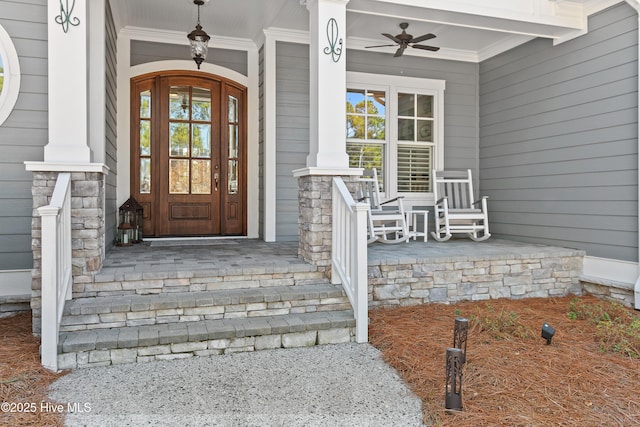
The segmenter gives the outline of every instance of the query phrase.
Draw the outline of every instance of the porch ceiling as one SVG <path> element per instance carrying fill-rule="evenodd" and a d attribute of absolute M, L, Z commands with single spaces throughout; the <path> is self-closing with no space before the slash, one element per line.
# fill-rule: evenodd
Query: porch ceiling
<path fill-rule="evenodd" d="M 399 22 L 408 22 L 410 34 L 418 35 L 430 32 L 438 36 L 431 44 L 442 47 L 438 53 L 409 49 L 405 54 L 472 61 L 480 61 L 525 42 L 534 37 L 544 37 L 561 40 L 584 31 L 588 14 L 623 0 L 486 0 L 480 3 L 458 0 L 350 0 L 347 6 L 347 33 L 349 47 L 360 49 L 365 46 L 385 44 L 386 39 L 379 33 L 383 32 L 400 33 Z M 261 37 L 262 30 L 267 28 L 303 32 L 308 31 L 308 12 L 300 0 L 205 0 L 206 4 L 201 7 L 201 22 L 205 30 L 213 36 L 257 40 Z M 197 9 L 191 0 L 111 0 L 118 27 L 138 27 L 186 34 L 192 30 L 196 21 Z M 392 53 L 396 48 L 390 47 L 377 50 Z"/>

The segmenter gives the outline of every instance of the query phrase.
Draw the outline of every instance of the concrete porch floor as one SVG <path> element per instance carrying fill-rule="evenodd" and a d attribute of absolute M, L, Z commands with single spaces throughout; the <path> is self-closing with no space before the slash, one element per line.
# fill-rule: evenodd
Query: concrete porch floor
<path fill-rule="evenodd" d="M 311 266 L 297 256 L 298 242 L 283 242 L 269 243 L 256 239 L 168 239 L 166 240 L 151 240 L 125 247 L 114 247 L 108 252 L 99 275 L 119 275 L 131 273 L 166 272 L 183 272 L 208 270 L 215 271 L 243 270 L 247 268 L 290 269 L 287 271 L 307 271 Z"/>
<path fill-rule="evenodd" d="M 576 253 L 576 249 L 565 248 L 497 239 L 492 238 L 486 241 L 478 242 L 463 238 L 453 238 L 446 242 L 438 242 L 432 239 L 427 242 L 419 240 L 413 241 L 403 244 L 396 244 L 392 245 L 377 243 L 368 246 L 368 265 L 386 264 L 396 262 L 405 263 L 417 260 L 433 260 L 437 259 L 450 260 L 487 260 L 502 259 L 506 257 L 527 257 L 534 256 L 549 257 L 562 256 L 568 253 Z"/>
<path fill-rule="evenodd" d="M 232 270 L 248 268 L 284 268 L 304 270 L 310 266 L 298 257 L 298 242 L 279 242 L 269 243 L 256 239 L 182 239 L 178 240 L 153 240 L 127 247 L 114 247 L 108 252 L 100 275 L 110 274 L 207 270 Z M 413 240 L 407 243 L 389 245 L 377 243 L 368 246 L 368 264 L 373 265 L 415 262 L 417 260 L 489 260 L 510 257 L 536 256 L 553 257 L 569 253 L 576 253 L 575 249 L 564 248 L 496 239 L 480 242 L 475 242 L 468 239 L 453 239 L 447 242 Z"/>

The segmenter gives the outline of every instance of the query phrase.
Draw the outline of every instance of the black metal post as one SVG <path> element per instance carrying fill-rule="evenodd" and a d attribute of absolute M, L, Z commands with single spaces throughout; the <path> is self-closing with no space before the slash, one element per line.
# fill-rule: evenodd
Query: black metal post
<path fill-rule="evenodd" d="M 466 354 L 467 338 L 469 326 L 468 319 L 464 318 L 456 318 L 455 320 L 453 342 L 453 348 L 461 349 L 462 353 L 461 359 L 463 364 L 466 363 Z"/>
<path fill-rule="evenodd" d="M 455 348 L 448 348 L 446 351 L 446 385 L 445 408 L 459 411 L 462 410 L 462 370 L 463 364 L 462 359 L 462 350 Z"/>

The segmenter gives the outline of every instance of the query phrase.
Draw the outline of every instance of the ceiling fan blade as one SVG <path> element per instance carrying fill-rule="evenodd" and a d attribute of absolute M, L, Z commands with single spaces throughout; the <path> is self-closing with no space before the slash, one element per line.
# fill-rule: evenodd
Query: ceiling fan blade
<path fill-rule="evenodd" d="M 406 46 L 402 46 L 398 48 L 398 49 L 394 55 L 394 57 L 399 57 L 403 55 L 404 51 L 406 48 Z"/>
<path fill-rule="evenodd" d="M 386 45 L 382 45 L 368 46 L 364 47 L 367 48 L 372 48 L 383 47 L 387 47 L 398 46 L 394 44 L 388 44 Z"/>
<path fill-rule="evenodd" d="M 401 42 L 401 40 L 397 38 L 397 37 L 387 33 L 382 33 L 382 35 L 390 39 L 396 43 L 400 44 Z"/>
<path fill-rule="evenodd" d="M 430 33 L 417 37 L 413 38 L 410 42 L 411 43 L 420 43 L 420 42 L 432 39 L 436 37 L 434 34 Z"/>
<path fill-rule="evenodd" d="M 411 46 L 414 48 L 420 49 L 422 50 L 437 51 L 441 48 L 439 47 L 430 46 L 424 45 L 415 45 L 415 44 Z"/>

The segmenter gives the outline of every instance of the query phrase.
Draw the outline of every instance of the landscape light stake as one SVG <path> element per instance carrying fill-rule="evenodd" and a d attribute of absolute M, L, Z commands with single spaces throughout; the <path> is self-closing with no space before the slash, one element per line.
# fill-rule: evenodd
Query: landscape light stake
<path fill-rule="evenodd" d="M 461 359 L 463 364 L 466 363 L 466 354 L 467 338 L 469 326 L 468 319 L 464 318 L 456 318 L 455 320 L 453 340 L 453 348 L 461 349 L 462 353 Z"/>
<path fill-rule="evenodd" d="M 460 411 L 462 410 L 462 369 L 463 365 L 462 358 L 462 350 L 455 348 L 448 348 L 446 351 L 446 383 L 445 408 L 448 409 Z"/>

